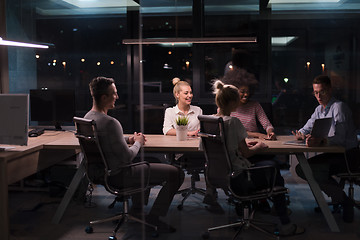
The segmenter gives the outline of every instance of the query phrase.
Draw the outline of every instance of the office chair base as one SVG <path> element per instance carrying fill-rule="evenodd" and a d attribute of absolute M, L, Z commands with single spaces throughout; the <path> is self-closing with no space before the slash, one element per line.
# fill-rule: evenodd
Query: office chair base
<path fill-rule="evenodd" d="M 116 239 L 116 234 L 118 230 L 124 222 L 128 222 L 130 220 L 143 224 L 154 229 L 154 232 L 152 233 L 152 237 L 158 237 L 157 226 L 153 225 L 142 220 L 126 213 L 121 213 L 121 214 L 111 217 L 104 219 L 92 221 L 91 220 L 90 225 L 85 228 L 85 232 L 89 234 L 92 233 L 93 233 L 93 229 L 92 225 L 107 222 L 112 221 L 119 220 L 119 221 L 116 226 L 114 232 L 113 230 L 113 235 L 109 237 L 109 240 L 112 239 Z"/>
<path fill-rule="evenodd" d="M 157 230 L 157 226 L 150 224 L 140 219 L 126 213 L 121 213 L 121 214 L 111 217 L 104 219 L 91 221 L 89 226 L 88 227 L 92 228 L 92 225 L 102 223 L 111 221 L 120 220 L 120 222 L 126 222 L 130 220 L 135 221 L 139 223 L 145 224 L 145 225 L 153 228 L 156 230 Z"/>
<path fill-rule="evenodd" d="M 177 194 L 181 194 L 183 197 L 182 201 L 181 202 L 178 206 L 178 210 L 182 210 L 185 200 L 192 194 L 198 193 L 199 194 L 203 196 L 205 196 L 206 190 L 199 188 L 196 187 L 195 184 L 198 181 L 200 181 L 200 178 L 199 173 L 191 173 L 191 178 L 190 183 L 191 181 L 191 186 L 188 188 L 183 189 L 178 191 Z"/>
<path fill-rule="evenodd" d="M 275 239 L 279 239 L 279 235 L 277 231 L 273 232 L 273 233 L 268 231 L 260 226 L 270 226 L 274 227 L 277 225 L 273 223 L 261 221 L 254 219 L 255 211 L 256 210 L 252 210 L 250 213 L 250 209 L 246 204 L 243 210 L 243 216 L 241 219 L 236 222 L 220 226 L 210 228 L 202 235 L 203 239 L 208 239 L 210 236 L 210 231 L 211 231 L 232 227 L 239 227 L 233 238 L 233 240 L 240 234 L 243 228 L 247 229 L 251 227 Z"/>
<path fill-rule="evenodd" d="M 194 187 L 190 187 L 190 188 L 183 189 L 177 192 L 177 193 L 182 195 L 183 197 L 182 201 L 181 202 L 177 207 L 178 210 L 182 210 L 183 208 L 184 203 L 187 198 L 192 194 L 198 193 L 199 194 L 203 196 L 205 196 L 206 192 L 206 190 L 199 188 Z"/>
<path fill-rule="evenodd" d="M 261 225 L 271 225 L 271 226 L 275 225 L 275 224 L 263 222 L 252 220 L 247 220 L 243 219 L 237 222 L 225 225 L 209 228 L 202 236 L 203 239 L 209 239 L 210 237 L 210 231 L 212 231 L 227 228 L 231 227 L 236 228 L 234 227 L 239 227 L 233 238 L 233 240 L 240 234 L 243 228 L 245 228 L 247 229 L 251 227 L 269 236 L 269 237 L 273 237 L 275 239 L 279 239 L 281 238 L 277 235 L 279 234 L 272 233 L 258 226 L 258 224 Z"/>

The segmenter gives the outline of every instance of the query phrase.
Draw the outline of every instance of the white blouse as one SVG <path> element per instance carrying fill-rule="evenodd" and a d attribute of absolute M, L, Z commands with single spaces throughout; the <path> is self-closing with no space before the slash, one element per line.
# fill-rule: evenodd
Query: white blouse
<path fill-rule="evenodd" d="M 163 127 L 163 133 L 165 136 L 167 132 L 172 129 L 175 129 L 176 125 L 176 119 L 180 116 L 186 116 L 189 120 L 188 126 L 188 131 L 200 130 L 200 123 L 197 117 L 202 114 L 202 110 L 201 108 L 196 106 L 190 105 L 190 109 L 186 115 L 178 108 L 178 104 L 177 106 L 167 108 L 165 112 Z"/>

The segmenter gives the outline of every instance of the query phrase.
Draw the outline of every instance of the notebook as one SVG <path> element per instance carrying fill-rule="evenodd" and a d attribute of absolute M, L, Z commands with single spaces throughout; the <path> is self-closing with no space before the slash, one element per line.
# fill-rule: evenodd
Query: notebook
<path fill-rule="evenodd" d="M 332 118 L 323 118 L 321 119 L 316 119 L 313 126 L 311 133 L 312 136 L 315 137 L 320 138 L 324 138 L 328 136 L 329 131 L 331 127 L 332 122 Z M 306 146 L 306 140 L 294 140 L 285 142 L 283 144 L 292 145 Z"/>

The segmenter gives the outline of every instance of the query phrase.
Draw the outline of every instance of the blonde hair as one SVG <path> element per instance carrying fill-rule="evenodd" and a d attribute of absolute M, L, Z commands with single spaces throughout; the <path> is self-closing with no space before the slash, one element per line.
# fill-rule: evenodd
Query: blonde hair
<path fill-rule="evenodd" d="M 178 103 L 178 99 L 176 98 L 176 94 L 180 92 L 181 91 L 181 87 L 184 86 L 189 86 L 190 88 L 190 84 L 189 83 L 185 81 L 181 81 L 180 78 L 175 77 L 175 78 L 172 79 L 172 82 L 174 86 L 173 90 L 173 94 L 176 101 L 176 103 Z"/>
<path fill-rule="evenodd" d="M 231 111 L 233 111 L 238 105 L 240 99 L 238 91 L 238 88 L 232 85 L 225 84 L 221 81 L 219 80 L 215 80 L 213 84 L 213 92 L 216 96 L 215 95 L 215 100 L 216 104 L 219 109 L 220 113 L 224 115 L 230 115 Z"/>

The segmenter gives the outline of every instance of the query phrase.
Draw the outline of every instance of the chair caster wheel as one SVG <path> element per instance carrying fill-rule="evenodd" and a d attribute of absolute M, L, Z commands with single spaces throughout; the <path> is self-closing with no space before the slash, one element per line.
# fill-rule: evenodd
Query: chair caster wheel
<path fill-rule="evenodd" d="M 177 208 L 180 212 L 183 208 L 183 205 L 178 205 Z"/>
<path fill-rule="evenodd" d="M 156 238 L 159 237 L 159 233 L 156 231 L 154 231 L 151 235 L 152 238 Z"/>
<path fill-rule="evenodd" d="M 210 237 L 208 230 L 206 233 L 205 231 L 202 235 L 202 239 L 209 239 Z"/>
<path fill-rule="evenodd" d="M 107 239 L 110 240 L 117 240 L 116 236 L 111 236 Z"/>
<path fill-rule="evenodd" d="M 93 230 L 92 226 L 88 226 L 85 228 L 85 232 L 89 234 L 92 233 L 93 233 Z"/>

